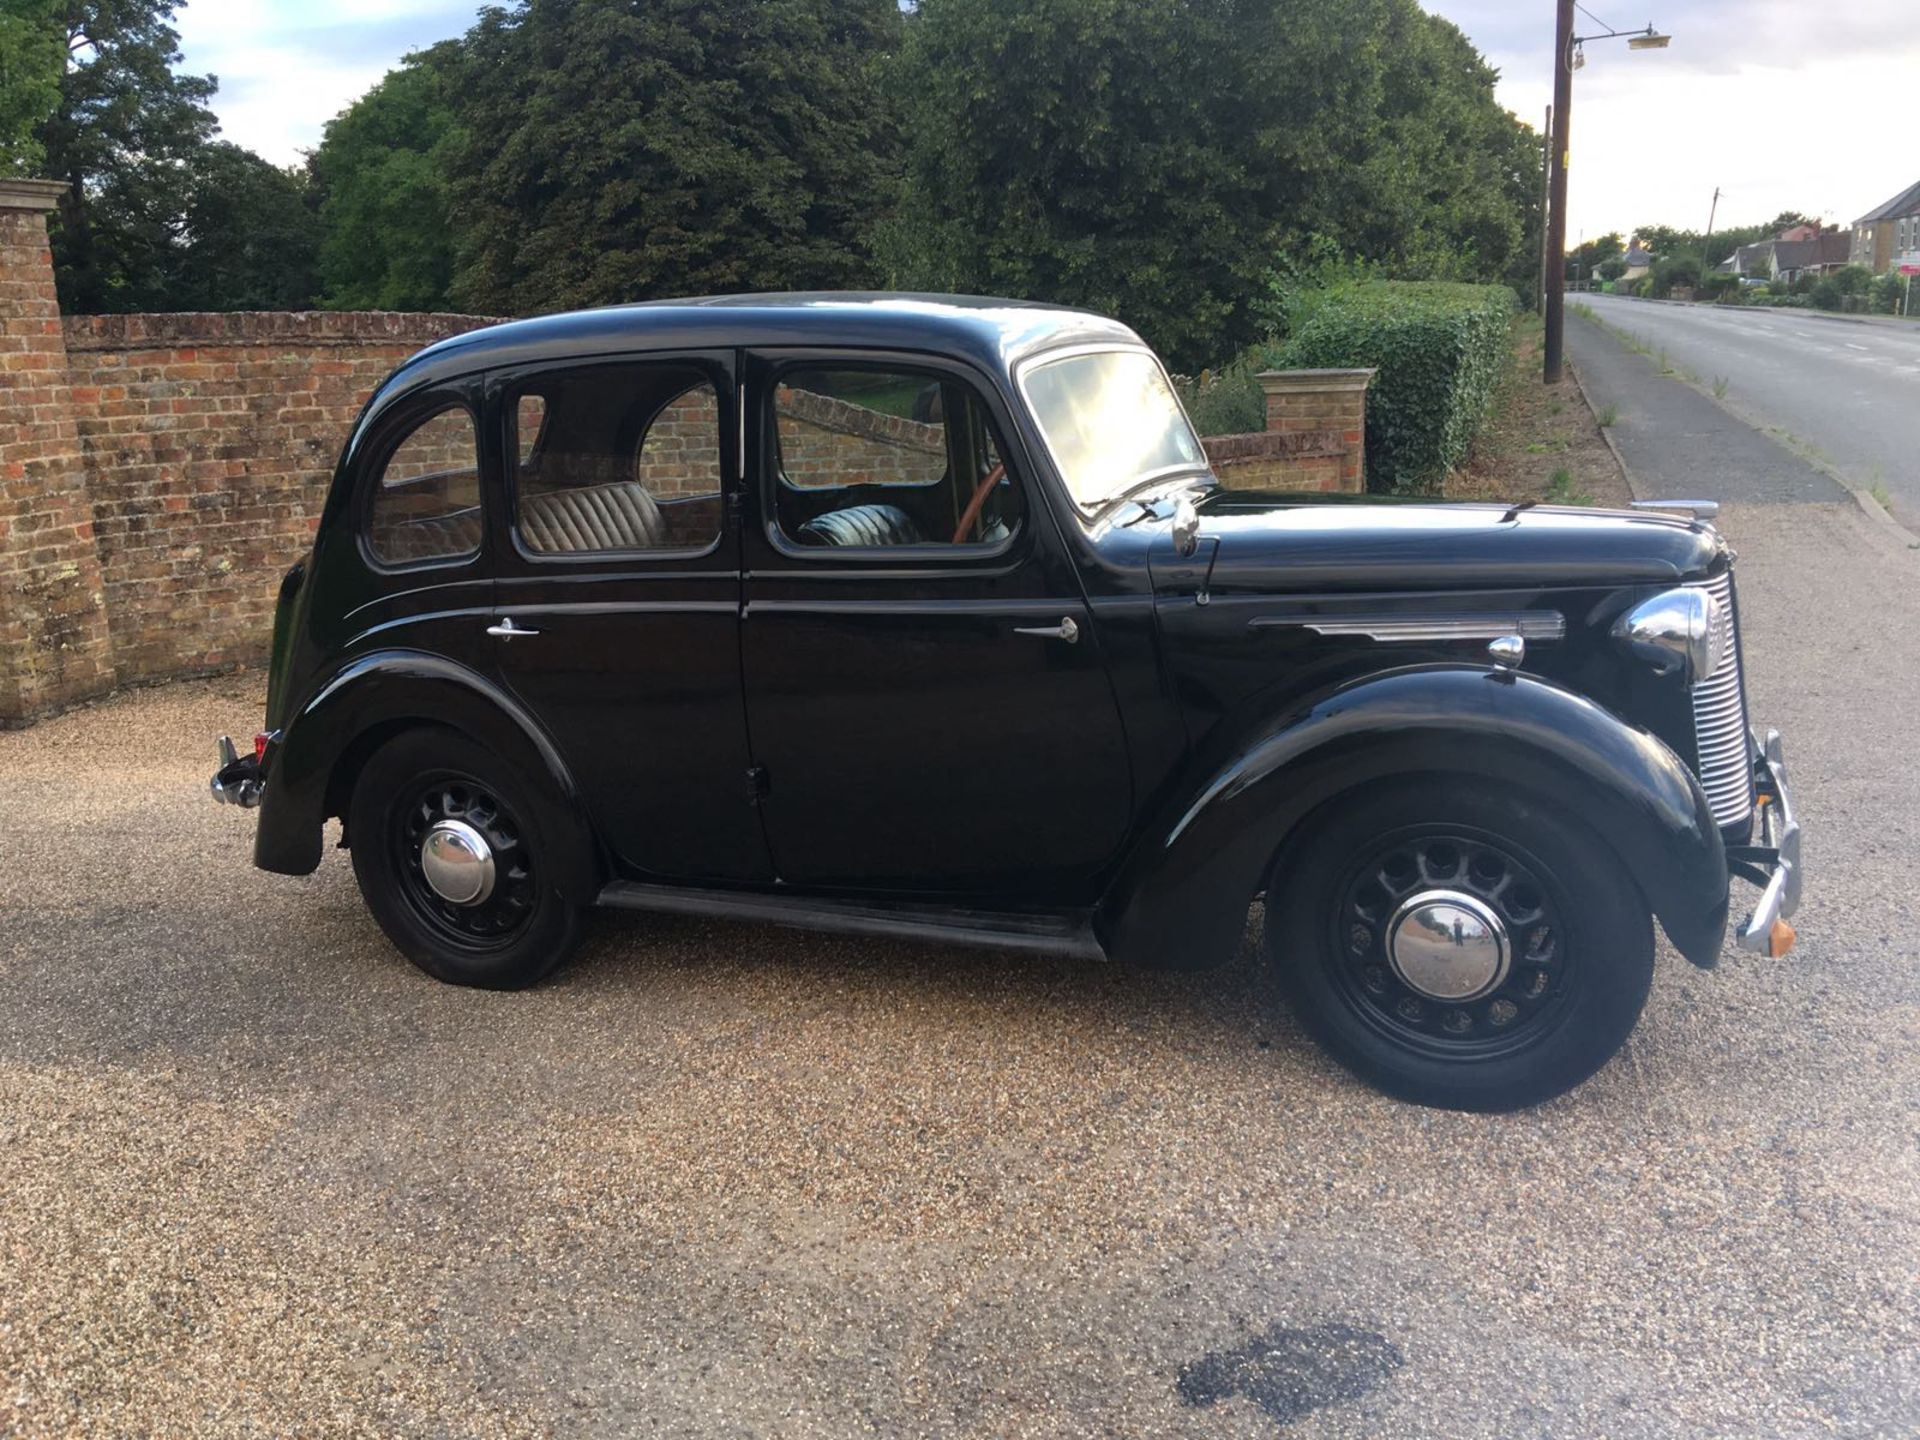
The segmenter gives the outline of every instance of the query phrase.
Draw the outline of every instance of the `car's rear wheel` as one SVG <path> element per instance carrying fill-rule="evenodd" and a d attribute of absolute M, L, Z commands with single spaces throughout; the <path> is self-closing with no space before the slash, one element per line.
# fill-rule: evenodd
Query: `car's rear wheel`
<path fill-rule="evenodd" d="M 1425 1104 L 1484 1112 L 1511 1109 L 1550 1099 L 1592 1075 L 1620 1048 L 1634 1027 L 1650 987 L 1654 948 L 1651 916 L 1631 878 L 1609 846 L 1576 821 L 1530 799 L 1458 780 L 1425 779 L 1378 787 L 1332 803 L 1285 847 L 1269 887 L 1267 933 L 1281 987 L 1306 1026 L 1334 1056 L 1382 1091 Z"/>
<path fill-rule="evenodd" d="M 347 830 L 356 877 L 369 909 L 393 943 L 420 968 L 446 982 L 492 988 L 517 988 L 534 983 L 555 968 L 578 945 L 582 913 L 554 889 L 535 791 L 512 766 L 462 734 L 437 727 L 406 731 L 382 747 L 367 762 L 352 791 Z"/>

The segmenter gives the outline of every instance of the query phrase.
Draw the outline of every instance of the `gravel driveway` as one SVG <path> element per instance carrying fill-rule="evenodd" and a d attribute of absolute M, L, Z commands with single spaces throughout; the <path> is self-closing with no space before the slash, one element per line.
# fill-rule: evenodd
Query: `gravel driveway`
<path fill-rule="evenodd" d="M 211 735 L 254 728 L 258 676 L 135 693 L 0 740 L 0 1435 L 98 1434 L 1361 1436 L 1908 1436 L 1920 1429 L 1920 1014 L 1915 903 L 1920 558 L 1848 504 L 1735 507 L 1755 712 L 1786 729 L 1812 875 L 1789 962 L 1734 953 L 1707 975 L 1665 952 L 1645 1020 L 1623 1057 L 1575 1094 L 1530 1114 L 1470 1118 L 1382 1100 L 1325 1063 L 1267 996 L 1249 947 L 1224 973 L 1169 978 L 963 951 L 686 920 L 604 916 L 579 963 L 532 994 L 467 993 L 430 983 L 394 956 L 363 911 L 343 855 L 303 882 L 249 869 L 250 817 L 206 802 Z"/>

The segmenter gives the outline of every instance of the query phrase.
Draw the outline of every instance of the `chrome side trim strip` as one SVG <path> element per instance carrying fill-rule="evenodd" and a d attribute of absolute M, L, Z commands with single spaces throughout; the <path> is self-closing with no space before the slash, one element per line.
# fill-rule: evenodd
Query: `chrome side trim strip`
<path fill-rule="evenodd" d="M 1532 641 L 1556 641 L 1565 638 L 1565 616 L 1552 610 L 1504 613 L 1465 613 L 1422 617 L 1373 614 L 1340 614 L 1297 616 L 1256 615 L 1247 622 L 1250 629 L 1281 628 L 1304 629 L 1323 636 L 1359 636 L 1386 643 L 1487 640 L 1513 635 Z"/>

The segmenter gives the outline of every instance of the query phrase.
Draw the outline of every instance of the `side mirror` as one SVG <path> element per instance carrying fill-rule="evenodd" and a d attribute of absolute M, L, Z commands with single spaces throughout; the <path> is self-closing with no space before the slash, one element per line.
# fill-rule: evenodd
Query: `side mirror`
<path fill-rule="evenodd" d="M 1199 533 L 1199 516 L 1191 500 L 1183 495 L 1177 500 L 1171 527 L 1171 535 L 1177 552 L 1184 557 L 1191 557 L 1197 552 Z"/>

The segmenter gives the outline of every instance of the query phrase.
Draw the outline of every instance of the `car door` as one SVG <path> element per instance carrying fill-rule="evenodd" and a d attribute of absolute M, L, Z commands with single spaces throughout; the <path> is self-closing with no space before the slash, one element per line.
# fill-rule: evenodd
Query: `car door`
<path fill-rule="evenodd" d="M 1124 839 L 1132 800 L 1124 738 L 1094 619 L 996 391 L 964 366 L 881 354 L 766 351 L 749 356 L 744 392 L 751 510 L 746 526 L 742 661 L 753 750 L 764 793 L 761 813 L 779 879 L 808 886 L 1067 901 L 1092 897 L 1097 875 Z"/>
<path fill-rule="evenodd" d="M 747 785 L 750 765 L 739 666 L 739 553 L 727 507 L 739 481 L 732 351 L 670 354 L 542 367 L 499 377 L 492 387 L 508 495 L 497 547 L 494 638 L 500 675 L 552 734 L 616 863 L 631 877 L 675 883 L 766 880 L 772 871 Z"/>
<path fill-rule="evenodd" d="M 481 394 L 478 382 L 467 381 L 428 388 L 388 408 L 347 459 L 355 477 L 347 493 L 353 521 L 340 538 L 357 548 L 360 563 L 316 566 L 313 614 L 324 617 L 318 643 L 342 665 L 371 649 L 400 648 L 426 652 L 469 666 L 484 666 L 488 655 L 484 635 L 492 603 L 491 545 L 483 518 L 480 432 Z"/>

